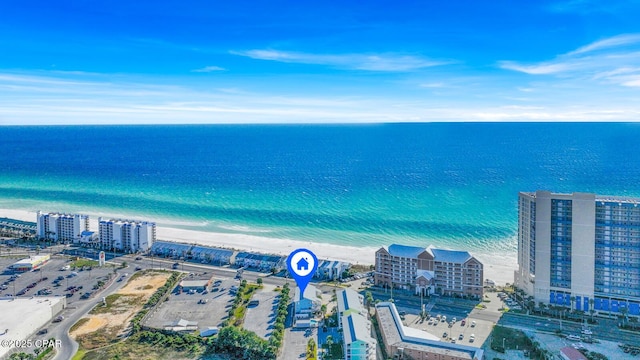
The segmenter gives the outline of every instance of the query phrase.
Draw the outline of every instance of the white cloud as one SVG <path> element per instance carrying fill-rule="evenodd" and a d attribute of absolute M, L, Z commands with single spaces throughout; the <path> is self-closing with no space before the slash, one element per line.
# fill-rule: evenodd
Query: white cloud
<path fill-rule="evenodd" d="M 574 55 L 591 52 L 604 49 L 611 48 L 620 47 L 625 45 L 636 44 L 640 42 L 640 34 L 623 34 L 597 41 L 587 45 L 579 48 L 567 54 L 569 55 Z"/>
<path fill-rule="evenodd" d="M 346 69 L 387 72 L 403 72 L 441 65 L 450 64 L 452 61 L 438 61 L 416 56 L 391 54 L 317 54 L 272 50 L 258 50 L 238 51 L 233 51 L 232 54 L 248 57 L 255 59 L 275 61 L 289 63 L 295 63 L 325 65 Z"/>
<path fill-rule="evenodd" d="M 515 88 L 510 92 L 492 82 L 490 87 L 482 84 L 481 79 L 470 81 L 448 80 L 444 83 L 448 93 L 441 96 L 431 96 L 419 91 L 405 92 L 395 91 L 415 84 L 403 84 L 381 91 L 368 92 L 364 88 L 338 95 L 312 86 L 313 92 L 308 93 L 299 88 L 284 90 L 272 88 L 258 92 L 243 83 L 234 83 L 234 87 L 206 87 L 189 77 L 182 80 L 173 78 L 170 85 L 162 83 L 163 78 L 122 76 L 118 77 L 78 75 L 63 77 L 55 72 L 46 77 L 42 71 L 35 74 L 0 73 L 0 124 L 137 124 L 180 123 L 342 123 L 459 121 L 627 121 L 640 118 L 640 94 L 635 90 L 640 84 L 640 79 L 631 68 L 621 69 L 606 76 L 624 77 L 626 87 L 617 87 L 618 92 L 610 97 L 600 88 L 549 86 L 543 81 L 529 84 L 525 93 L 533 96 L 525 102 L 512 95 L 522 93 Z M 439 82 L 428 83 L 438 89 Z M 457 86 L 460 82 L 473 86 Z"/>
<path fill-rule="evenodd" d="M 640 34 L 625 34 L 599 40 L 564 54 L 559 55 L 552 60 L 529 64 L 512 61 L 502 61 L 498 63 L 501 68 L 533 75 L 553 75 L 568 79 L 580 79 L 584 81 L 594 81 L 627 86 L 635 86 L 635 82 L 628 78 L 640 75 Z"/>
<path fill-rule="evenodd" d="M 206 67 L 193 70 L 191 71 L 193 72 L 206 73 L 220 71 L 224 71 L 227 69 L 217 66 L 206 66 Z"/>

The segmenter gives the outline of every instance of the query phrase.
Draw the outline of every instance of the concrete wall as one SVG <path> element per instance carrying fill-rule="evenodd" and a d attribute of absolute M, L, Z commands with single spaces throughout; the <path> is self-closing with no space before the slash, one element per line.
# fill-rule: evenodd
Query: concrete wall
<path fill-rule="evenodd" d="M 572 254 L 571 252 L 572 266 L 571 291 L 573 295 L 593 297 L 594 289 L 595 259 L 595 194 L 574 193 L 572 208 Z"/>

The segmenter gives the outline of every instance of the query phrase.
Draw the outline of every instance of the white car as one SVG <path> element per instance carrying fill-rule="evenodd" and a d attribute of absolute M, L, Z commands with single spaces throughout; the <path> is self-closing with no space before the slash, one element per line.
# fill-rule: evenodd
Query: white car
<path fill-rule="evenodd" d="M 475 334 L 471 334 L 469 338 L 469 342 L 474 342 L 475 338 Z"/>
<path fill-rule="evenodd" d="M 475 327 L 476 325 L 476 321 L 472 321 L 471 323 L 471 327 Z"/>
<path fill-rule="evenodd" d="M 593 332 L 588 329 L 585 329 L 581 331 L 582 334 L 587 335 L 593 335 Z"/>

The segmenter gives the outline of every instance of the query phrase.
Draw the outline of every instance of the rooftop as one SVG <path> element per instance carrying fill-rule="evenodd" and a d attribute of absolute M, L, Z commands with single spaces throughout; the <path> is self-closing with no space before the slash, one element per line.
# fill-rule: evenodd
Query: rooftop
<path fill-rule="evenodd" d="M 388 247 L 388 252 L 393 256 L 403 257 L 410 258 L 417 258 L 419 254 L 425 251 L 429 251 L 426 248 L 422 247 L 409 246 L 397 244 L 393 244 Z"/>
<path fill-rule="evenodd" d="M 361 303 L 362 301 L 362 296 L 355 291 L 351 289 L 343 289 L 337 296 L 337 301 L 338 311 L 343 312 L 352 312 L 361 313 L 365 311 Z"/>
<path fill-rule="evenodd" d="M 66 304 L 66 299 L 63 295 L 59 297 L 38 297 L 24 298 L 20 297 L 16 298 L 0 298 L 0 314 L 2 314 L 2 332 L 7 328 L 10 339 L 19 340 L 26 339 L 39 328 L 49 322 L 53 318 L 56 307 L 60 309 Z M 11 347 L 0 347 L 0 358 L 2 358 Z"/>
<path fill-rule="evenodd" d="M 440 262 L 463 263 L 470 259 L 471 257 L 470 253 L 466 251 L 459 251 L 439 249 L 431 249 L 434 256 L 434 260 Z"/>
<path fill-rule="evenodd" d="M 416 272 L 416 278 L 418 278 L 422 276 L 429 280 L 433 279 L 435 276 L 434 272 L 433 271 L 425 270 L 418 269 Z"/>
<path fill-rule="evenodd" d="M 363 316 L 358 314 L 350 314 L 350 315 L 342 317 L 342 323 L 344 331 L 344 340 L 346 344 L 350 344 L 356 341 L 361 341 L 369 343 L 375 343 L 375 340 L 371 336 L 370 326 L 370 322 Z"/>
<path fill-rule="evenodd" d="M 569 360 L 587 360 L 587 358 L 581 353 L 577 350 L 572 347 L 565 347 L 560 350 L 562 356 L 563 354 L 565 358 Z"/>
<path fill-rule="evenodd" d="M 185 287 L 203 287 L 207 286 L 210 280 L 206 279 L 197 279 L 195 280 L 183 280 L 180 282 L 180 286 Z"/>
<path fill-rule="evenodd" d="M 241 252 L 236 255 L 236 259 L 248 259 L 260 261 L 274 263 L 278 264 L 277 263 L 281 262 L 283 258 L 282 256 L 274 255 L 268 255 L 255 253 L 245 252 Z"/>
<path fill-rule="evenodd" d="M 383 302 L 376 305 L 376 311 L 379 322 L 380 329 L 385 333 L 385 338 L 390 346 L 437 354 L 441 356 L 449 356 L 461 359 L 482 359 L 483 355 L 482 349 L 464 345 L 441 342 L 439 338 L 424 331 L 404 326 L 401 320 L 394 304 L 387 302 Z"/>
<path fill-rule="evenodd" d="M 321 301 L 318 297 L 319 290 L 314 286 L 312 285 L 307 285 L 303 294 L 304 298 L 312 301 Z M 300 287 L 296 287 L 295 290 L 294 295 L 295 293 L 294 301 L 300 301 L 296 299 L 301 299 L 300 294 Z"/>

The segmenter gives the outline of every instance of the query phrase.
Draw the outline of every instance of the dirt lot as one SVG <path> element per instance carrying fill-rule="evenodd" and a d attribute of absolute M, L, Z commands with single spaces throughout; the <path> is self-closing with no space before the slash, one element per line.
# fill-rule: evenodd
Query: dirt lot
<path fill-rule="evenodd" d="M 71 331 L 70 335 L 80 342 L 83 348 L 87 349 L 91 349 L 105 345 L 117 338 L 127 326 L 129 322 L 158 288 L 164 285 L 170 274 L 152 272 L 139 276 L 132 280 L 124 287 L 114 294 L 110 295 L 106 298 L 107 306 L 101 305 L 97 305 L 89 314 L 81 325 Z"/>

